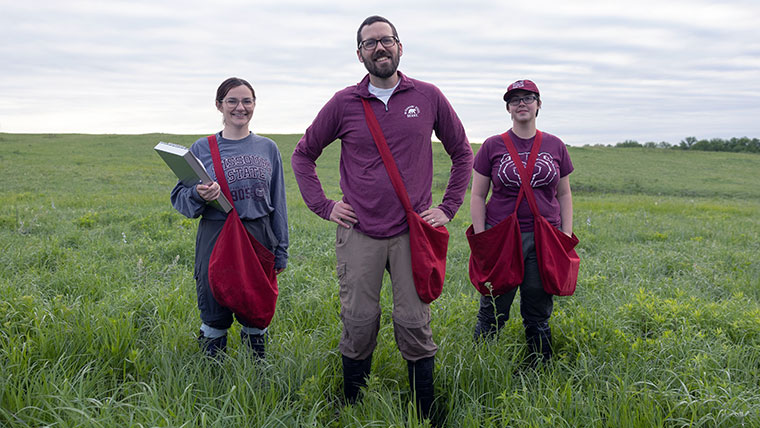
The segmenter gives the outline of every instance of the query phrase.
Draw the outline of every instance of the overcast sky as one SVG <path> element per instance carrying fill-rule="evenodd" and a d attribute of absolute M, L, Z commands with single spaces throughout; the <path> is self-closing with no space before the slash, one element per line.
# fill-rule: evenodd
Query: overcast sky
<path fill-rule="evenodd" d="M 150 133 L 206 134 L 221 129 L 221 117 L 212 104 L 216 88 L 227 76 L 249 79 L 258 94 L 252 129 L 258 133 L 303 133 L 324 103 L 338 90 L 358 82 L 367 72 L 356 57 L 356 29 L 365 17 L 379 13 L 395 23 L 405 50 L 399 68 L 409 76 L 437 84 L 459 114 L 472 142 L 479 142 L 510 127 L 501 97 L 507 85 L 516 79 L 534 79 L 542 93 L 543 106 L 537 126 L 573 145 L 620 142 L 625 140 L 678 142 L 689 135 L 701 138 L 760 137 L 760 1 L 754 0 L 499 1 L 395 0 L 366 2 L 357 0 L 309 1 L 272 0 L 218 1 L 0 0 L 0 132 L 43 133 Z"/>

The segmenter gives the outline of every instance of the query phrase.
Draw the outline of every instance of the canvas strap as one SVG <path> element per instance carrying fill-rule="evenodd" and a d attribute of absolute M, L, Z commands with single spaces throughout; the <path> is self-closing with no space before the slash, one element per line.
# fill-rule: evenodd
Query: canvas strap
<path fill-rule="evenodd" d="M 231 202 L 232 210 L 237 215 L 232 196 L 224 173 L 219 150 L 217 140 L 215 135 L 211 135 L 206 138 L 208 138 L 214 169 L 217 181 L 219 184 L 222 192 L 227 199 Z"/>
<path fill-rule="evenodd" d="M 531 211 L 535 217 L 540 215 L 531 184 L 532 171 L 534 170 L 535 164 L 542 140 L 542 132 L 536 129 L 536 134 L 526 166 L 524 166 L 517 150 L 507 131 L 500 135 L 511 157 L 520 177 L 521 186 L 515 210 L 519 205 L 521 197 L 524 193 L 529 204 Z"/>
<path fill-rule="evenodd" d="M 393 186 L 406 212 L 408 213 L 413 211 L 409 197 L 402 179 L 378 121 L 367 99 L 362 98 L 361 100 L 364 108 L 366 121 L 382 159 Z"/>

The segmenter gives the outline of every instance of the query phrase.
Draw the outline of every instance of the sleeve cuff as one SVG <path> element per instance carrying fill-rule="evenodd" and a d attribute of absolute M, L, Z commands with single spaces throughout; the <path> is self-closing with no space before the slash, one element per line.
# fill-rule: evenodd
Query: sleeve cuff
<path fill-rule="evenodd" d="M 287 256 L 284 256 L 276 255 L 275 260 L 275 269 L 283 269 L 287 267 Z"/>
<path fill-rule="evenodd" d="M 436 208 L 438 208 L 448 217 L 449 221 L 453 220 L 454 216 L 455 216 L 455 212 L 453 212 L 449 209 L 443 205 L 440 205 Z"/>
<path fill-rule="evenodd" d="M 192 186 L 190 189 L 190 194 L 192 199 L 200 203 L 201 203 L 205 204 L 206 202 L 199 194 L 196 186 Z"/>

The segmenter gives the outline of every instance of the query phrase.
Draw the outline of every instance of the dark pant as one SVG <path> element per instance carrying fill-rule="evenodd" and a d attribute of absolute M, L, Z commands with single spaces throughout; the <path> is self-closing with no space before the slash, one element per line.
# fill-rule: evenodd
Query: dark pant
<path fill-rule="evenodd" d="M 219 304 L 215 299 L 211 291 L 208 276 L 209 261 L 215 244 L 224 225 L 225 221 L 221 220 L 209 220 L 201 218 L 199 225 L 196 240 L 195 273 L 197 297 L 201 320 L 204 324 L 217 329 L 227 329 L 233 324 L 233 314 L 231 310 Z M 269 216 L 265 216 L 254 220 L 242 220 L 245 227 L 256 239 L 260 243 L 271 251 L 279 244 L 271 228 Z M 238 320 L 244 327 L 260 327 L 249 325 L 239 319 Z"/>
<path fill-rule="evenodd" d="M 525 270 L 523 282 L 516 288 L 507 293 L 496 297 L 488 296 L 481 296 L 480 307 L 477 317 L 476 336 L 495 334 L 506 322 L 509 318 L 510 308 L 519 287 L 520 293 L 520 309 L 527 335 L 530 343 L 530 333 L 535 332 L 544 332 L 549 331 L 548 321 L 551 315 L 553 307 L 553 301 L 552 296 L 544 291 L 540 278 L 533 234 L 529 232 L 522 232 L 522 241 Z"/>

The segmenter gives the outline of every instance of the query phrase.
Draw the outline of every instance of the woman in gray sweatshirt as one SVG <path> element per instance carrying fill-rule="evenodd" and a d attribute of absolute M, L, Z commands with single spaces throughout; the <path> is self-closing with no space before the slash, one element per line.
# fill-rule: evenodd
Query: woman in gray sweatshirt
<path fill-rule="evenodd" d="M 250 132 L 249 126 L 256 102 L 255 92 L 247 81 L 234 77 L 226 80 L 219 86 L 216 96 L 216 107 L 223 115 L 224 129 L 216 134 L 222 165 L 235 208 L 247 230 L 263 245 L 275 254 L 275 272 L 279 273 L 287 267 L 288 232 L 286 200 L 281 155 L 274 141 Z M 217 238 L 223 227 L 227 214 L 206 203 L 217 199 L 221 193 L 211 155 L 208 137 L 198 139 L 189 149 L 203 164 L 214 182 L 209 185 L 199 184 L 190 188 L 178 182 L 171 194 L 172 204 L 180 213 L 190 218 L 201 217 L 196 240 L 195 271 L 196 286 L 201 320 L 199 343 L 206 354 L 213 357 L 226 349 L 227 332 L 233 321 L 233 312 L 217 302 L 211 292 L 208 275 L 209 260 Z M 267 325 L 249 325 L 242 317 L 236 316 L 242 326 L 241 338 L 259 357 L 263 358 L 267 334 Z"/>

